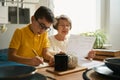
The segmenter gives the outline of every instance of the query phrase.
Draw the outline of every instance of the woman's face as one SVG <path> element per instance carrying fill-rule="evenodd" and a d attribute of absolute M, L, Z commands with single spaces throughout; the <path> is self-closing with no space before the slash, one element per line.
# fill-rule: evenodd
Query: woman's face
<path fill-rule="evenodd" d="M 64 36 L 65 36 L 69 33 L 70 29 L 70 23 L 66 20 L 64 19 L 60 19 L 58 25 L 58 30 L 57 28 L 58 34 L 60 34 Z"/>

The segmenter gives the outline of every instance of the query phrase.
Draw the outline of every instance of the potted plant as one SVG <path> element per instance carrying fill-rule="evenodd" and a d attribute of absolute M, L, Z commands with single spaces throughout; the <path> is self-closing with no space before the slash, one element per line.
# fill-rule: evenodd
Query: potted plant
<path fill-rule="evenodd" d="M 105 33 L 101 30 L 97 30 L 94 32 L 90 32 L 82 33 L 79 35 L 86 36 L 92 36 L 96 37 L 96 38 L 93 48 L 96 49 L 102 49 L 104 44 L 105 44 L 105 43 L 107 39 Z"/>

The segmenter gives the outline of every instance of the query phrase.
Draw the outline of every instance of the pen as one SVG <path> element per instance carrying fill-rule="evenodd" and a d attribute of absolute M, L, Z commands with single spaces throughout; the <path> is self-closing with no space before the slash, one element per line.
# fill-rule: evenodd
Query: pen
<path fill-rule="evenodd" d="M 32 49 L 32 50 L 35 55 L 36 56 L 37 56 L 41 59 L 36 51 L 37 50 Z M 43 60 L 42 63 L 43 65 Z"/>

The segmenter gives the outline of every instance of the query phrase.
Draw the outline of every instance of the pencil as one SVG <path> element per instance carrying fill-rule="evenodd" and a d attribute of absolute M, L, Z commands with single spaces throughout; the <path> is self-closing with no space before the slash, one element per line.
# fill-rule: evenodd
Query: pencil
<path fill-rule="evenodd" d="M 36 56 L 38 56 L 41 60 L 41 56 L 40 58 L 37 52 L 36 51 L 36 50 L 32 49 L 32 50 L 35 55 Z M 43 62 L 42 63 L 43 65 Z"/>
<path fill-rule="evenodd" d="M 35 55 L 35 56 L 39 56 L 37 52 L 33 49 L 32 50 Z"/>

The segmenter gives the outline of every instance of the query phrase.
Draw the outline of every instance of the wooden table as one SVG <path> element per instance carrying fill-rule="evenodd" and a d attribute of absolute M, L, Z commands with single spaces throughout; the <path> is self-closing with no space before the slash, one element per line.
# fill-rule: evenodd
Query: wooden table
<path fill-rule="evenodd" d="M 37 69 L 38 71 L 37 72 L 44 75 L 49 76 L 56 79 L 57 80 L 84 80 L 82 76 L 82 73 L 86 70 L 84 70 L 77 72 L 72 73 L 63 75 L 61 76 L 51 73 L 47 72 L 46 70 L 48 67 L 44 68 Z"/>
<path fill-rule="evenodd" d="M 83 69 L 79 70 L 79 71 L 67 74 L 61 75 L 54 74 L 47 71 L 45 70 L 52 68 L 50 67 L 46 67 L 44 68 L 40 68 L 36 69 L 39 70 L 37 72 L 46 76 L 49 76 L 56 79 L 57 80 L 84 80 L 83 77 L 83 71 L 84 73 L 87 69 L 87 67 L 85 68 L 86 67 L 82 67 L 83 68 L 85 69 Z M 98 62 L 99 66 L 100 64 L 103 65 L 103 64 Z M 95 64 L 97 65 L 96 61 Z M 92 64 L 93 65 L 88 65 L 90 66 L 94 65 Z M 78 66 L 77 70 L 79 68 Z M 81 68 L 81 65 L 80 67 Z M 54 69 L 54 68 L 53 67 L 53 69 Z"/>
<path fill-rule="evenodd" d="M 37 72 L 46 76 L 48 76 L 54 78 L 56 80 L 84 80 L 83 77 L 83 72 L 85 72 L 85 70 L 80 71 L 72 73 L 66 74 L 61 76 L 51 73 L 50 73 L 45 70 L 49 68 L 41 68 L 36 70 L 39 70 Z M 94 70 L 90 69 L 89 69 L 86 75 L 87 75 L 87 77 L 91 80 L 120 80 L 118 79 L 113 79 L 109 77 L 100 75 L 95 72 Z M 49 80 L 51 80 L 50 78 Z M 47 80 L 48 80 L 48 79 L 47 78 Z M 88 79 L 87 78 L 87 80 L 88 80 Z"/>

